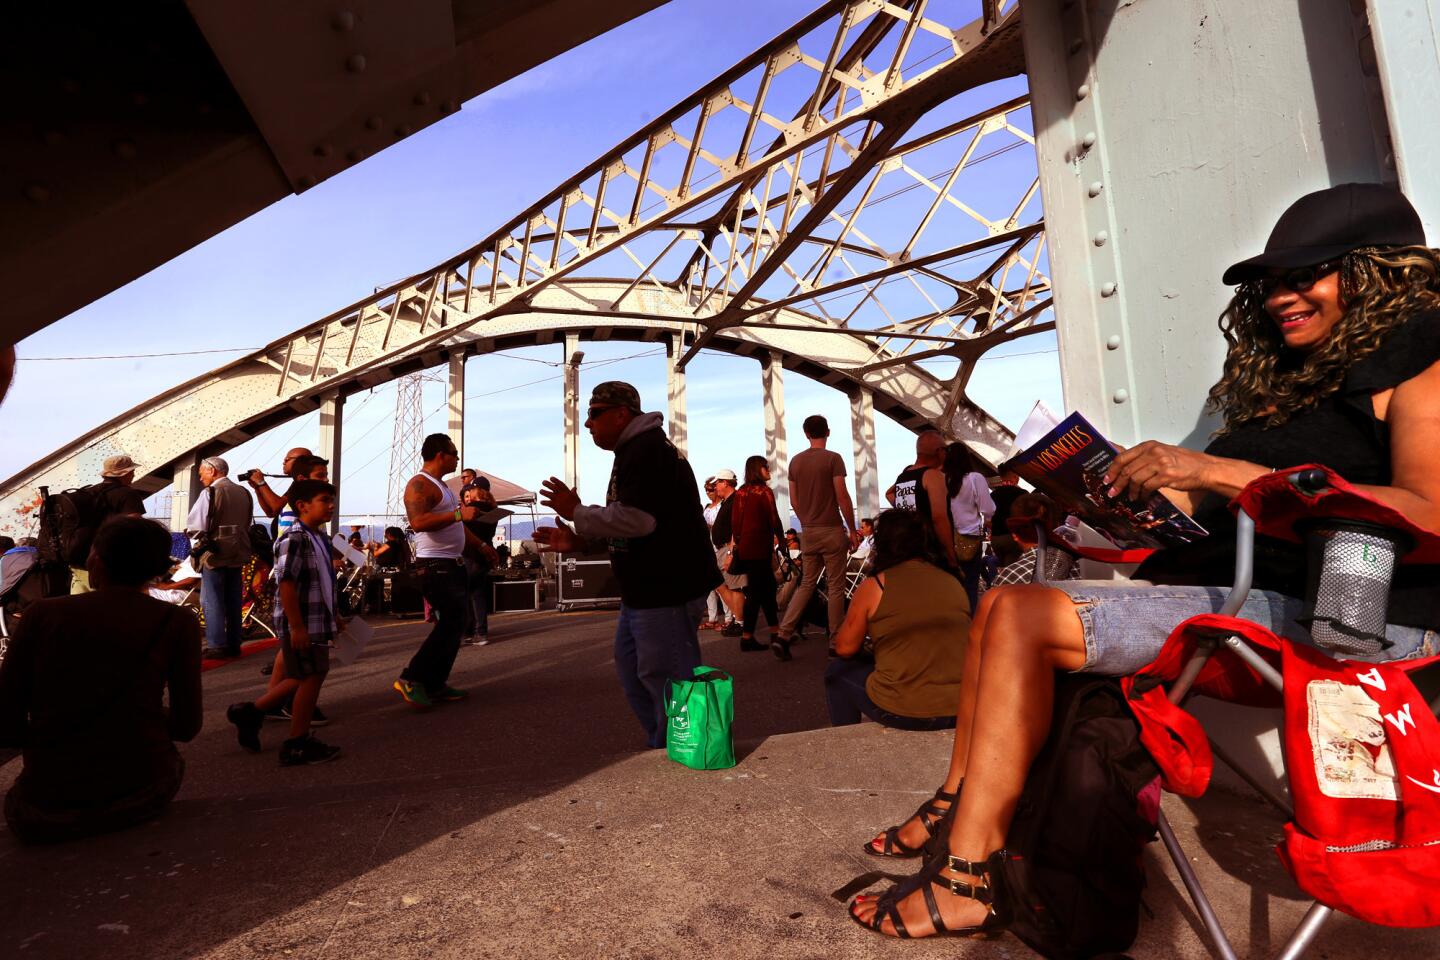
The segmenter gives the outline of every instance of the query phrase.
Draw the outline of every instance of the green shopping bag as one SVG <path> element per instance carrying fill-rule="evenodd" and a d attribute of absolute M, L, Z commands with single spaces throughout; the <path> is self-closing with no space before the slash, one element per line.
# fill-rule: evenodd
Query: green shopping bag
<path fill-rule="evenodd" d="M 667 753 L 670 759 L 695 769 L 706 770 L 725 769 L 736 765 L 732 736 L 733 710 L 733 681 L 730 675 L 711 667 L 696 666 L 691 680 L 669 682 L 666 707 L 667 723 Z"/>

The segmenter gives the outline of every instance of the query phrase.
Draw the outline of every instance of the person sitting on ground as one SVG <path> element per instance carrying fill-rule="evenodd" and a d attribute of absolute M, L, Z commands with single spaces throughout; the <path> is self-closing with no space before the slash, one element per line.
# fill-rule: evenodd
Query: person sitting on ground
<path fill-rule="evenodd" d="M 944 560 L 927 519 L 912 511 L 891 508 L 877 518 L 875 538 L 875 573 L 857 588 L 844 621 L 834 640 L 835 658 L 828 663 L 825 675 L 826 703 L 832 725 L 859 724 L 862 714 L 883 725 L 906 730 L 931 730 L 953 727 L 971 621 L 963 585 L 943 568 Z M 871 662 L 859 656 L 866 635 L 873 639 L 874 658 Z"/>
<path fill-rule="evenodd" d="M 173 743 L 191 741 L 201 729 L 200 628 L 191 611 L 148 597 L 145 585 L 170 568 L 170 535 L 160 524 L 130 514 L 109 519 L 95 534 L 86 568 L 94 592 L 34 602 L 19 621 L 0 671 L 0 747 L 22 747 L 25 765 L 5 801 L 5 816 L 16 836 L 27 842 L 50 842 L 115 830 L 162 814 L 182 783 L 185 764 Z"/>
<path fill-rule="evenodd" d="M 1420 218 L 1398 189 L 1374 184 L 1345 184 L 1302 197 L 1281 216 L 1262 254 L 1228 268 L 1223 282 L 1239 285 L 1219 323 L 1229 347 L 1221 380 L 1210 390 L 1209 405 L 1224 423 L 1204 453 L 1148 440 L 1118 455 L 1103 478 L 1112 494 L 1136 501 L 1162 491 L 1211 532 L 1204 541 L 1159 551 L 1137 571 L 1137 577 L 1168 585 L 1164 589 L 1082 581 L 1000 588 L 988 592 L 977 610 L 958 707 L 953 752 L 941 792 L 895 831 L 908 849 L 919 848 L 936 821 L 930 811 L 959 803 L 938 856 L 950 856 L 942 868 L 910 879 L 878 898 L 866 895 L 851 902 L 852 919 L 887 936 L 972 935 L 996 928 L 985 904 L 952 891 L 949 880 L 984 887 L 989 856 L 1005 845 L 1008 827 L 1031 763 L 1051 727 L 1055 670 L 1126 676 L 1153 661 L 1173 627 L 1191 616 L 1219 611 L 1233 578 L 1236 522 L 1225 505 L 1253 480 L 1272 471 L 1320 462 L 1424 529 L 1440 530 L 1440 473 L 1434 469 L 1434 451 L 1440 443 L 1440 251 L 1427 249 Z M 1307 563 L 1304 548 L 1260 536 L 1255 544 L 1254 589 L 1237 615 L 1301 644 L 1311 640 L 1301 623 Z M 1388 604 L 1384 661 L 1434 655 L 1440 623 L 1440 565 L 1407 565 L 1397 568 Z M 886 853 L 888 831 L 868 844 L 876 855 Z"/>
<path fill-rule="evenodd" d="M 260 752 L 259 732 L 267 711 L 281 705 L 291 697 L 289 738 L 283 742 L 278 760 L 283 767 L 327 762 L 338 757 L 341 748 L 320 742 L 310 732 L 312 714 L 329 667 L 329 649 L 345 624 L 337 614 L 337 585 L 330 544 L 322 529 L 334 516 L 335 488 L 325 481 L 301 480 L 291 486 L 291 508 L 297 517 L 284 538 L 279 542 L 273 576 L 278 585 L 273 615 L 283 659 L 264 695 L 255 701 L 232 704 L 227 710 L 227 719 L 236 727 L 238 744 L 248 751 Z"/>

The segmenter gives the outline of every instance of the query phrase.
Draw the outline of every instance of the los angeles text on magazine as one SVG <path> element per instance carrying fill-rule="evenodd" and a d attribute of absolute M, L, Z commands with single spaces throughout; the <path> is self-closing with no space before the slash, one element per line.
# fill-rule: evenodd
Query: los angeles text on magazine
<path fill-rule="evenodd" d="M 1079 412 L 1070 415 L 1034 444 L 1012 458 L 1006 465 L 1043 493 L 1124 548 L 1174 546 L 1207 536 L 1205 529 L 1158 492 L 1140 503 L 1109 496 L 1103 476 L 1119 452 Z"/>

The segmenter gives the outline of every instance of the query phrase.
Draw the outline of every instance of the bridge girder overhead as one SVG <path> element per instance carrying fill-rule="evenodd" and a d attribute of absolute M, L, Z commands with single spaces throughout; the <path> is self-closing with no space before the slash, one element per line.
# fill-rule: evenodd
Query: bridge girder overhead
<path fill-rule="evenodd" d="M 1010 434 L 965 396 L 970 374 L 986 350 L 1019 337 L 1053 329 L 1035 170 L 975 183 L 984 161 L 1016 149 L 1033 150 L 1026 98 L 984 102 L 968 116 L 960 116 L 955 97 L 1023 71 L 1019 12 L 1014 3 L 968 22 L 946 23 L 928 1 L 834 0 L 630 137 L 470 249 L 359 301 L 235 363 L 168 392 L 5 481 L 0 496 L 11 504 L 43 482 L 54 488 L 87 479 L 107 452 L 122 448 L 152 471 L 143 484 L 153 490 L 169 482 L 169 466 L 188 454 L 227 447 L 317 407 L 323 398 L 373 387 L 409 370 L 436 365 L 456 350 L 472 353 L 517 346 L 560 331 L 639 337 L 660 327 L 684 335 L 684 362 L 705 347 L 735 351 L 776 350 L 794 368 L 847 391 L 871 390 L 878 408 L 910 426 L 935 425 L 996 459 Z"/>

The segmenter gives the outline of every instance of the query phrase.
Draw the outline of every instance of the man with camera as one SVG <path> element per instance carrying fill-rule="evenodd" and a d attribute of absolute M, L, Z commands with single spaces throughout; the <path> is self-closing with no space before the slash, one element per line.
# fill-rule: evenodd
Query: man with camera
<path fill-rule="evenodd" d="M 267 475 L 258 467 L 246 473 L 245 480 L 254 489 L 255 498 L 265 515 L 273 518 L 287 506 L 288 483 L 284 492 L 277 493 L 268 486 L 266 479 Z M 298 447 L 290 449 L 283 460 L 281 474 L 288 482 L 298 479 L 293 467 L 300 458 L 314 456 L 309 448 Z"/>
<path fill-rule="evenodd" d="M 187 516 L 187 533 L 198 536 L 194 552 L 201 575 L 201 599 L 205 622 L 205 657 L 213 660 L 240 656 L 241 641 L 242 569 L 252 552 L 248 531 L 253 512 L 253 500 L 249 492 L 228 478 L 228 463 L 220 457 L 208 457 L 199 466 L 199 478 L 205 490 Z"/>

